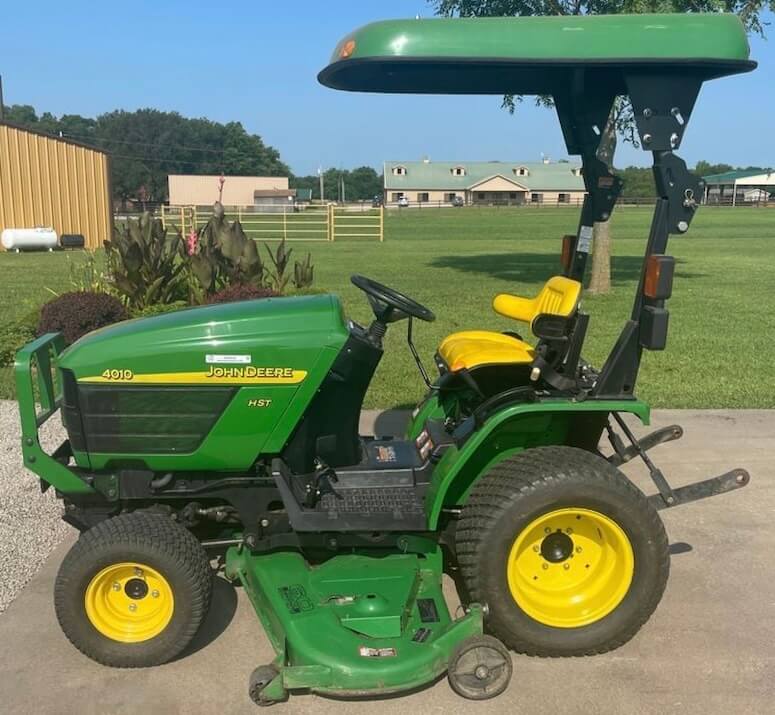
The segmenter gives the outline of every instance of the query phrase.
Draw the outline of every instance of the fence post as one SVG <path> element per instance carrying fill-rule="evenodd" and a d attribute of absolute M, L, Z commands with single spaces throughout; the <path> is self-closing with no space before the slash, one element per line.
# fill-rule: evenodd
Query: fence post
<path fill-rule="evenodd" d="M 283 205 L 283 240 L 287 240 L 287 218 L 286 207 L 287 206 Z"/>
<path fill-rule="evenodd" d="M 329 239 L 331 242 L 335 241 L 335 216 L 334 209 L 333 205 L 329 204 L 328 207 L 329 236 L 330 235 Z"/>
<path fill-rule="evenodd" d="M 242 222 L 242 205 L 238 206 L 238 219 L 241 225 Z"/>
<path fill-rule="evenodd" d="M 198 218 L 197 207 L 193 205 L 192 209 L 193 219 L 192 217 L 193 222 L 193 226 L 191 230 L 198 231 Z"/>
<path fill-rule="evenodd" d="M 384 242 L 384 210 L 385 212 L 384 206 L 381 206 L 379 210 L 379 238 L 380 242 Z"/>

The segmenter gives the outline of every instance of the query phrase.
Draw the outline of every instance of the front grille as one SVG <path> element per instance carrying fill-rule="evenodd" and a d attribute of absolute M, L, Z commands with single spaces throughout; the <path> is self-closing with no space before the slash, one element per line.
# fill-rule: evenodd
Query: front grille
<path fill-rule="evenodd" d="M 188 453 L 196 450 L 237 391 L 232 387 L 133 386 L 99 385 L 78 385 L 77 410 L 66 417 L 66 425 L 72 443 L 71 423 L 76 428 L 75 413 L 79 413 L 87 450 L 91 453 L 152 454 Z"/>

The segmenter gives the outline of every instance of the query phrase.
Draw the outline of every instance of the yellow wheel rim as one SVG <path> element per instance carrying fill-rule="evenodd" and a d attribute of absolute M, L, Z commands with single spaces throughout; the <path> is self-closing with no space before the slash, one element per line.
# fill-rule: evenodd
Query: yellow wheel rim
<path fill-rule="evenodd" d="M 168 582 L 157 570 L 141 563 L 121 562 L 104 568 L 92 578 L 85 592 L 85 610 L 90 622 L 103 636 L 122 643 L 137 643 L 151 639 L 162 633 L 172 619 L 174 608 L 174 601 L 172 589 Z"/>
<path fill-rule="evenodd" d="M 546 513 L 529 523 L 517 537 L 510 551 L 507 566 L 507 580 L 513 598 L 525 613 L 544 625 L 565 628 L 577 628 L 599 621 L 614 610 L 623 600 L 631 585 L 634 569 L 634 555 L 629 539 L 620 526 L 610 518 L 596 511 L 578 508 L 565 508 Z"/>

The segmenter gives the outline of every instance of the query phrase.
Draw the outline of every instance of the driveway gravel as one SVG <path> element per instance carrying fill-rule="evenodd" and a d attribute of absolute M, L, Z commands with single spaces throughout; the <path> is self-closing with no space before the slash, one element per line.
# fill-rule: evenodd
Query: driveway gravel
<path fill-rule="evenodd" d="M 39 479 L 22 466 L 20 427 L 17 402 L 0 401 L 0 613 L 2 613 L 30 579 L 35 575 L 49 554 L 72 528 L 60 520 L 62 508 L 52 489 L 42 495 Z M 41 428 L 41 441 L 48 451 L 64 440 L 64 431 L 59 420 L 56 416 Z"/>

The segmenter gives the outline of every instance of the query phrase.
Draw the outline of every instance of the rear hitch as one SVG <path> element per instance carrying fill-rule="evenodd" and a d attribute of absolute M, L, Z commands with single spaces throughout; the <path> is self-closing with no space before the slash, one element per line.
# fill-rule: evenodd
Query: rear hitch
<path fill-rule="evenodd" d="M 658 510 L 683 504 L 736 490 L 747 485 L 750 480 L 750 474 L 744 469 L 734 469 L 722 475 L 674 489 L 672 492 L 674 501 L 668 505 L 661 494 L 654 494 L 649 497 L 649 502 Z"/>
<path fill-rule="evenodd" d="M 648 497 L 651 504 L 658 510 L 679 505 L 742 488 L 750 482 L 750 474 L 742 469 L 735 469 L 722 475 L 678 488 L 673 489 L 661 471 L 648 456 L 646 452 L 657 445 L 678 439 L 684 435 L 681 426 L 673 425 L 659 429 L 638 440 L 618 413 L 611 413 L 631 445 L 626 446 L 620 436 L 616 434 L 609 423 L 606 427 L 609 439 L 615 454 L 608 458 L 609 463 L 617 467 L 628 462 L 637 456 L 641 458 L 648 469 L 651 478 L 659 492 Z"/>

